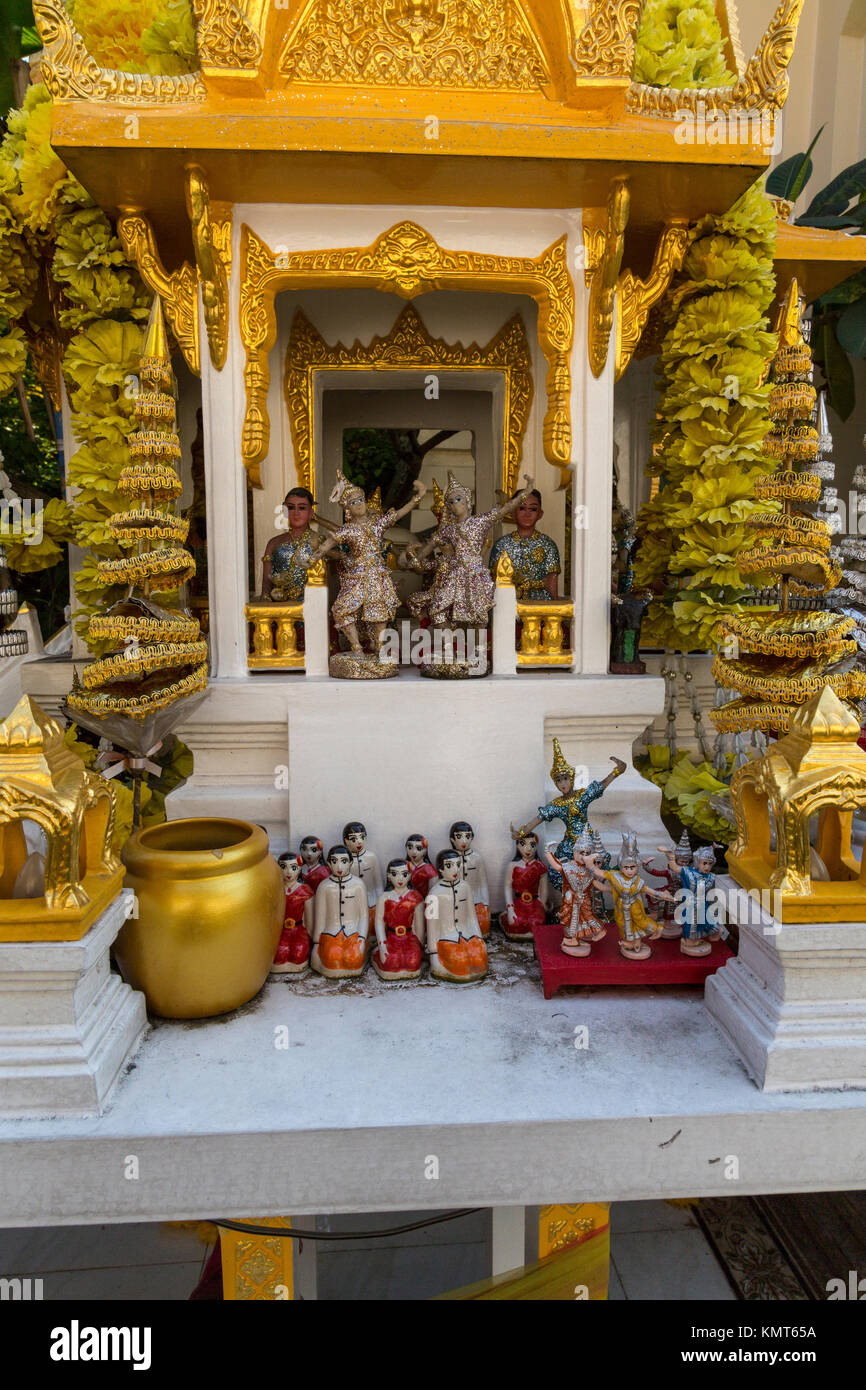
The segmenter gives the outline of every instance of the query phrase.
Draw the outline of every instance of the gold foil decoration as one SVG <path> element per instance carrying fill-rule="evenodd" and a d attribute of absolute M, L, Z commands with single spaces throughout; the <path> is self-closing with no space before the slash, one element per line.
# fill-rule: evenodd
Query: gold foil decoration
<path fill-rule="evenodd" d="M 521 0 L 435 0 L 321 0 L 314 0 L 302 7 L 280 56 L 279 71 L 292 85 L 334 82 L 364 86 L 468 88 L 535 92 L 550 82 L 550 71 Z"/>
<path fill-rule="evenodd" d="M 256 68 L 262 58 L 262 39 L 245 12 L 248 6 L 235 0 L 192 0 L 196 24 L 196 47 L 202 69 L 206 71 L 224 69 L 234 70 Z"/>
<path fill-rule="evenodd" d="M 735 880 L 746 889 L 776 893 L 772 914 L 784 922 L 866 921 L 866 865 L 854 857 L 851 843 L 853 815 L 866 807 L 866 752 L 858 746 L 860 722 L 828 685 L 792 716 L 788 734 L 771 745 L 767 755 L 736 770 L 730 785 L 738 835 L 728 852 L 728 867 Z M 814 879 L 809 823 L 818 815 L 816 853 L 829 878 Z M 776 850 L 771 850 L 771 812 L 775 822 Z"/>
<path fill-rule="evenodd" d="M 169 105 L 203 101 L 207 95 L 199 73 L 169 76 L 104 69 L 89 53 L 61 0 L 35 0 L 32 7 L 35 22 L 44 50 L 41 59 L 41 74 L 51 96 L 56 100 L 86 100 L 138 105 L 157 103 Z"/>
<path fill-rule="evenodd" d="M 220 1241 L 223 1285 L 223 1299 L 227 1301 L 269 1301 L 292 1300 L 294 1292 L 293 1273 L 294 1240 L 290 1237 L 277 1235 L 270 1237 L 255 1233 L 248 1234 L 218 1225 Z M 249 1224 L 285 1229 L 291 1229 L 291 1217 L 249 1218 Z"/>
<path fill-rule="evenodd" d="M 48 717 L 29 696 L 24 696 L 0 726 L 0 941 L 79 940 L 121 889 L 122 868 L 111 847 L 115 818 L 116 792 L 109 782 L 86 768 L 82 759 L 65 745 L 63 729 L 59 721 Z M 22 822 L 33 822 L 43 830 L 47 843 L 43 896 L 35 898 L 13 898 L 16 879 L 29 855 Z"/>
<path fill-rule="evenodd" d="M 268 355 L 276 339 L 275 295 L 282 290 L 318 288 L 366 288 L 395 293 L 407 300 L 437 289 L 527 294 L 539 305 L 538 324 L 539 343 L 548 363 L 547 385 L 548 403 L 543 432 L 545 457 L 561 470 L 561 486 L 567 486 L 571 461 L 570 374 L 568 362 L 574 335 L 574 287 L 566 265 L 566 237 L 562 237 L 536 258 L 443 249 L 425 229 L 408 219 L 389 228 L 371 246 L 282 253 L 279 258 L 246 223 L 241 228 L 240 330 L 247 357 L 245 370 L 246 404 L 241 450 L 252 486 L 261 487 L 260 465 L 267 453 L 270 428 L 267 407 L 269 372 Z"/>
<path fill-rule="evenodd" d="M 186 202 L 202 296 L 202 303 L 212 363 L 216 370 L 223 370 L 227 354 L 229 324 L 228 307 L 228 286 L 231 262 L 231 207 L 222 204 L 212 209 L 205 172 L 197 165 L 189 165 L 186 172 Z"/>
<path fill-rule="evenodd" d="M 630 212 L 630 195 L 626 178 L 617 178 L 612 182 L 606 210 L 586 209 L 584 216 L 585 278 L 590 289 L 588 313 L 588 351 L 591 370 L 596 378 L 601 376 L 607 363 L 610 339 L 614 321 L 618 280 L 624 252 L 624 240 Z"/>
<path fill-rule="evenodd" d="M 616 360 L 616 380 L 620 379 L 627 368 L 639 344 L 652 309 L 662 298 L 667 290 L 675 273 L 681 268 L 689 240 L 688 224 L 684 221 L 669 224 L 663 231 L 658 242 L 650 274 L 645 281 L 626 269 L 618 278 L 619 311 L 617 315 Z"/>
<path fill-rule="evenodd" d="M 574 58 L 578 78 L 630 78 L 634 60 L 635 39 L 643 0 L 591 0 L 589 17 L 576 42 Z"/>
<path fill-rule="evenodd" d="M 187 261 L 175 272 L 166 271 L 157 248 L 152 225 L 147 217 L 132 209 L 121 209 L 116 226 L 127 258 L 135 263 L 144 282 L 162 301 L 166 318 L 190 370 L 200 375 L 200 355 L 196 271 Z"/>
<path fill-rule="evenodd" d="M 476 342 L 466 346 L 431 336 L 414 306 L 406 305 L 387 335 L 374 337 L 368 346 L 356 341 L 354 346 L 328 345 L 300 309 L 295 316 L 288 345 L 284 381 L 284 395 L 291 425 L 295 461 L 299 484 L 314 491 L 315 374 L 323 369 L 394 371 L 416 370 L 426 373 L 469 369 L 502 372 L 505 387 L 502 465 L 502 489 L 507 497 L 516 491 L 525 432 L 533 396 L 533 385 L 530 348 L 522 316 L 516 313 L 483 349 Z"/>

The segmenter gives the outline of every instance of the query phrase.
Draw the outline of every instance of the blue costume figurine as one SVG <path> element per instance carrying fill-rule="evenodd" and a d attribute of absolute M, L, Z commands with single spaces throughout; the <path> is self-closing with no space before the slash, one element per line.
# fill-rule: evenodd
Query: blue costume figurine
<path fill-rule="evenodd" d="M 546 805 L 539 808 L 537 817 L 518 829 L 511 825 L 511 834 L 516 841 L 532 831 L 542 822 L 563 821 L 565 833 L 555 850 L 555 856 L 561 863 L 571 858 L 576 841 L 586 828 L 593 833 L 588 820 L 588 809 L 592 802 L 601 797 L 611 782 L 626 771 L 626 763 L 614 756 L 615 769 L 602 781 L 593 780 L 586 788 L 574 789 L 575 770 L 564 758 L 558 740 L 553 739 L 554 758 L 550 775 L 560 795 Z M 550 882 L 555 889 L 562 890 L 562 875 L 551 867 L 548 871 Z"/>
<path fill-rule="evenodd" d="M 537 600 L 556 599 L 558 595 L 558 579 L 561 569 L 559 549 L 551 537 L 536 530 L 536 525 L 543 515 L 541 493 L 536 489 L 515 508 L 513 517 L 517 530 L 496 540 L 491 551 L 488 565 L 494 573 L 501 555 L 507 554 L 513 566 L 515 587 L 518 600 Z"/>
<path fill-rule="evenodd" d="M 713 846 L 702 846 L 695 851 L 692 863 L 679 866 L 680 888 L 677 897 L 676 920 L 682 923 L 681 951 L 688 956 L 704 956 L 710 953 L 713 941 L 719 940 L 722 934 L 719 919 L 719 910 L 713 890 L 715 885 L 715 852 Z"/>

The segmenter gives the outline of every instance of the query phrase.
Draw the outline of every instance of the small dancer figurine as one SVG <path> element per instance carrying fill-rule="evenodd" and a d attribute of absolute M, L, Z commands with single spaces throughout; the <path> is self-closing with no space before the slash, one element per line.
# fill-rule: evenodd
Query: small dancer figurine
<path fill-rule="evenodd" d="M 407 837 L 405 845 L 406 857 L 410 868 L 412 888 L 426 898 L 430 885 L 438 877 L 437 872 L 429 858 L 427 838 L 414 832 Z"/>
<path fill-rule="evenodd" d="M 696 957 L 705 956 L 711 952 L 713 942 L 718 941 L 722 934 L 718 919 L 719 913 L 718 905 L 709 897 L 716 884 L 713 870 L 716 862 L 714 846 L 704 845 L 695 851 L 692 865 L 683 865 L 680 870 L 681 888 L 677 914 L 683 921 L 680 949 L 684 954 Z"/>
<path fill-rule="evenodd" d="M 591 840 L 591 847 L 597 866 L 604 871 L 610 867 L 612 860 L 610 853 L 606 849 L 602 837 L 599 832 L 593 830 Z M 593 915 L 600 919 L 604 916 L 606 909 L 604 895 L 596 880 L 594 881 L 591 894 L 591 902 Z"/>
<path fill-rule="evenodd" d="M 489 559 L 489 568 L 495 574 L 497 563 L 503 554 L 507 555 L 513 565 L 515 587 L 518 600 L 542 600 L 558 598 L 558 577 L 561 571 L 560 555 L 557 545 L 551 537 L 535 529 L 543 514 L 541 492 L 535 489 L 518 504 L 508 519 L 514 521 L 516 528 L 514 532 L 503 536 L 494 543 Z"/>
<path fill-rule="evenodd" d="M 349 552 L 340 579 L 340 592 L 331 609 L 334 624 L 345 635 L 351 650 L 331 657 L 331 675 L 352 678 L 380 678 L 397 674 L 396 664 L 380 660 L 381 638 L 385 626 L 393 621 L 399 605 L 399 598 L 382 555 L 382 544 L 385 532 L 418 506 L 426 491 L 426 485 L 419 480 L 414 481 L 414 499 L 398 510 L 390 510 L 378 516 L 371 516 L 363 489 L 351 483 L 338 470 L 337 483 L 329 499 L 343 507 L 347 521 L 322 543 L 304 563 L 308 568 L 338 546 Z M 364 653 L 358 629 L 359 620 L 370 629 L 373 647 L 372 653 Z"/>
<path fill-rule="evenodd" d="M 285 890 L 285 915 L 284 924 L 271 969 L 274 974 L 300 974 L 308 969 L 314 915 L 313 910 L 314 889 L 302 880 L 303 859 L 299 854 L 287 853 L 279 856 L 278 863 L 282 873 Z"/>
<path fill-rule="evenodd" d="M 667 861 L 667 870 L 651 868 L 652 856 L 645 857 L 642 861 L 644 869 L 654 877 L 663 880 L 665 889 L 675 898 L 681 884 L 681 869 L 691 864 L 693 858 L 687 830 L 683 830 L 682 836 L 676 847 L 657 846 L 658 852 L 664 854 Z M 674 902 L 665 902 L 658 913 L 658 918 L 663 924 L 662 939 L 678 939 L 682 933 L 682 928 L 676 919 Z"/>
<path fill-rule="evenodd" d="M 626 771 L 626 763 L 615 757 L 610 758 L 616 768 L 602 781 L 593 780 L 585 789 L 574 790 L 575 768 L 566 762 L 558 740 L 554 738 L 553 743 L 554 758 L 550 773 L 551 778 L 560 793 L 558 797 L 539 809 L 536 817 L 518 829 L 511 825 L 511 832 L 515 842 L 543 822 L 561 820 L 565 826 L 565 834 L 556 848 L 556 856 L 562 863 L 571 858 L 576 840 L 586 827 L 592 830 L 587 818 L 590 804 L 601 797 L 608 786 Z M 559 871 L 551 868 L 549 874 L 551 884 L 558 892 L 562 887 L 562 879 Z"/>
<path fill-rule="evenodd" d="M 452 848 L 459 853 L 461 861 L 461 875 L 471 888 L 478 923 L 483 936 L 488 936 L 490 931 L 489 889 L 484 863 L 478 851 L 473 848 L 474 836 L 473 827 L 466 821 L 457 821 L 450 827 L 449 836 Z"/>
<path fill-rule="evenodd" d="M 371 850 L 367 849 L 367 831 L 363 823 L 356 821 L 345 825 L 342 833 L 343 843 L 351 855 L 353 873 L 363 881 L 367 894 L 370 917 L 370 927 L 372 931 L 377 900 L 381 888 L 382 878 L 378 858 Z"/>
<path fill-rule="evenodd" d="M 488 963 L 487 950 L 475 913 L 471 889 L 463 877 L 460 852 L 451 849 L 441 851 L 437 856 L 438 879 L 432 886 L 425 903 L 425 916 L 427 928 L 427 944 L 431 973 L 438 978 L 455 982 L 467 982 L 481 979 L 486 975 Z"/>
<path fill-rule="evenodd" d="M 352 873 L 352 858 L 344 845 L 337 845 L 328 850 L 327 861 L 330 873 L 328 881 L 321 884 L 315 893 L 314 928 L 314 943 L 311 958 L 312 969 L 329 978 L 347 978 L 361 976 L 366 962 L 369 915 L 366 890 L 362 881 Z"/>
<path fill-rule="evenodd" d="M 546 852 L 547 861 L 562 877 L 564 890 L 560 912 L 560 921 L 563 927 L 563 935 L 560 949 L 568 956 L 582 957 L 590 954 L 592 944 L 602 941 L 606 934 L 606 926 L 595 917 L 592 905 L 593 867 L 597 867 L 597 860 L 593 853 L 591 833 L 585 829 L 573 848 L 571 860 L 560 861 L 549 846 Z"/>
<path fill-rule="evenodd" d="M 424 899 L 422 894 L 410 887 L 410 865 L 404 860 L 398 858 L 390 860 L 386 870 L 388 887 L 379 897 L 375 915 L 375 932 L 378 945 L 372 956 L 373 968 L 382 980 L 395 980 L 416 978 L 420 975 L 424 937 Z"/>
<path fill-rule="evenodd" d="M 608 884 L 613 896 L 615 921 L 620 933 L 620 951 L 625 959 L 636 961 L 648 959 L 652 953 L 646 942 L 659 936 L 662 928 L 648 915 L 644 903 L 644 895 L 667 901 L 672 895 L 650 888 L 639 874 L 640 863 L 636 837 L 633 832 L 625 831 L 622 837 L 622 849 L 618 869 L 603 871 L 598 868 L 590 856 L 587 866 L 598 881 Z"/>
<path fill-rule="evenodd" d="M 283 507 L 289 530 L 277 534 L 268 541 L 263 558 L 262 595 L 277 602 L 303 600 L 307 576 L 307 564 L 320 538 L 312 528 L 314 501 L 312 493 L 303 486 L 290 489 L 284 500 Z"/>
<path fill-rule="evenodd" d="M 321 882 L 325 881 L 329 876 L 329 870 L 323 862 L 323 843 L 318 837 L 309 835 L 302 838 L 299 848 L 303 864 L 301 875 L 302 881 L 312 888 L 314 893 Z"/>
<path fill-rule="evenodd" d="M 549 895 L 549 882 L 547 872 L 537 853 L 538 837 L 531 833 L 518 841 L 515 857 L 506 867 L 504 887 L 506 906 L 500 917 L 500 924 L 506 936 L 513 941 L 531 941 L 533 937 L 532 927 L 545 924 Z"/>

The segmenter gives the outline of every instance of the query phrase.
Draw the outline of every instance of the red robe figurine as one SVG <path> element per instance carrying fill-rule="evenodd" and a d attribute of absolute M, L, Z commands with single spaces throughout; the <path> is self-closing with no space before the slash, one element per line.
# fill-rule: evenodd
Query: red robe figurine
<path fill-rule="evenodd" d="M 430 861 L 428 854 L 428 840 L 420 834 L 412 834 L 407 837 L 405 848 L 406 852 L 406 858 L 410 872 L 410 880 L 412 888 L 426 898 L 431 885 L 438 877 L 437 871 Z"/>
<path fill-rule="evenodd" d="M 285 889 L 285 913 L 284 924 L 271 969 L 272 973 L 299 974 L 308 968 L 311 945 L 313 887 L 301 880 L 303 860 L 300 855 L 288 854 L 280 856 L 279 862 L 282 871 Z"/>
<path fill-rule="evenodd" d="M 372 957 L 373 967 L 381 979 L 388 980 L 417 978 L 421 970 L 424 928 L 423 905 L 424 899 L 421 893 L 409 887 L 410 865 L 405 861 L 397 859 L 390 861 L 387 870 L 387 887 L 378 899 L 375 914 L 375 932 L 378 945 Z"/>
<path fill-rule="evenodd" d="M 323 856 L 323 844 L 316 836 L 306 836 L 300 843 L 300 854 L 303 862 L 301 872 L 301 881 L 310 886 L 314 894 L 320 883 L 329 878 L 328 866 L 322 862 Z"/>
<path fill-rule="evenodd" d="M 505 893 L 506 907 L 500 917 L 500 924 L 507 938 L 518 941 L 533 940 L 533 927 L 543 925 L 546 920 L 549 891 L 549 883 L 546 865 L 537 858 L 538 837 L 531 833 L 520 837 L 517 857 L 506 866 Z"/>

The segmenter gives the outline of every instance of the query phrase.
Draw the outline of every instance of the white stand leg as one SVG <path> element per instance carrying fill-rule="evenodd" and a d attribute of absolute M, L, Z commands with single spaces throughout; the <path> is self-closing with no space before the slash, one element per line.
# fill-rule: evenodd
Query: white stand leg
<path fill-rule="evenodd" d="M 324 586 L 309 586 L 305 587 L 303 604 L 305 656 L 305 673 L 307 677 L 316 677 L 327 676 L 329 671 L 328 589 Z"/>
<path fill-rule="evenodd" d="M 294 1257 L 293 1280 L 295 1301 L 314 1301 L 318 1299 L 317 1286 L 317 1254 L 319 1242 L 307 1239 L 294 1241 Z M 292 1225 L 302 1229 L 313 1230 L 317 1229 L 317 1219 L 315 1215 L 292 1216 Z"/>
<path fill-rule="evenodd" d="M 491 1275 L 495 1276 L 516 1269 L 522 1268 L 525 1262 L 526 1234 L 525 1207 L 521 1206 L 492 1208 L 491 1255 Z"/>
<path fill-rule="evenodd" d="M 728 912 L 740 927 L 739 956 L 707 980 L 705 997 L 708 1008 L 759 1087 L 769 1091 L 857 1088 L 866 1086 L 866 923 L 779 923 L 725 877 L 717 882 L 734 908 Z"/>
<path fill-rule="evenodd" d="M 0 1117 L 71 1115 L 86 1115 L 100 1112 L 110 1091 L 144 1035 L 147 1025 L 144 997 L 109 970 L 109 950 L 125 918 L 128 894 L 124 892 L 105 910 L 82 939 L 74 942 L 0 943 Z"/>
<path fill-rule="evenodd" d="M 496 587 L 494 606 L 492 616 L 492 670 L 494 676 L 515 676 L 517 672 L 517 657 L 515 635 L 517 616 L 516 589 L 511 585 Z"/>

